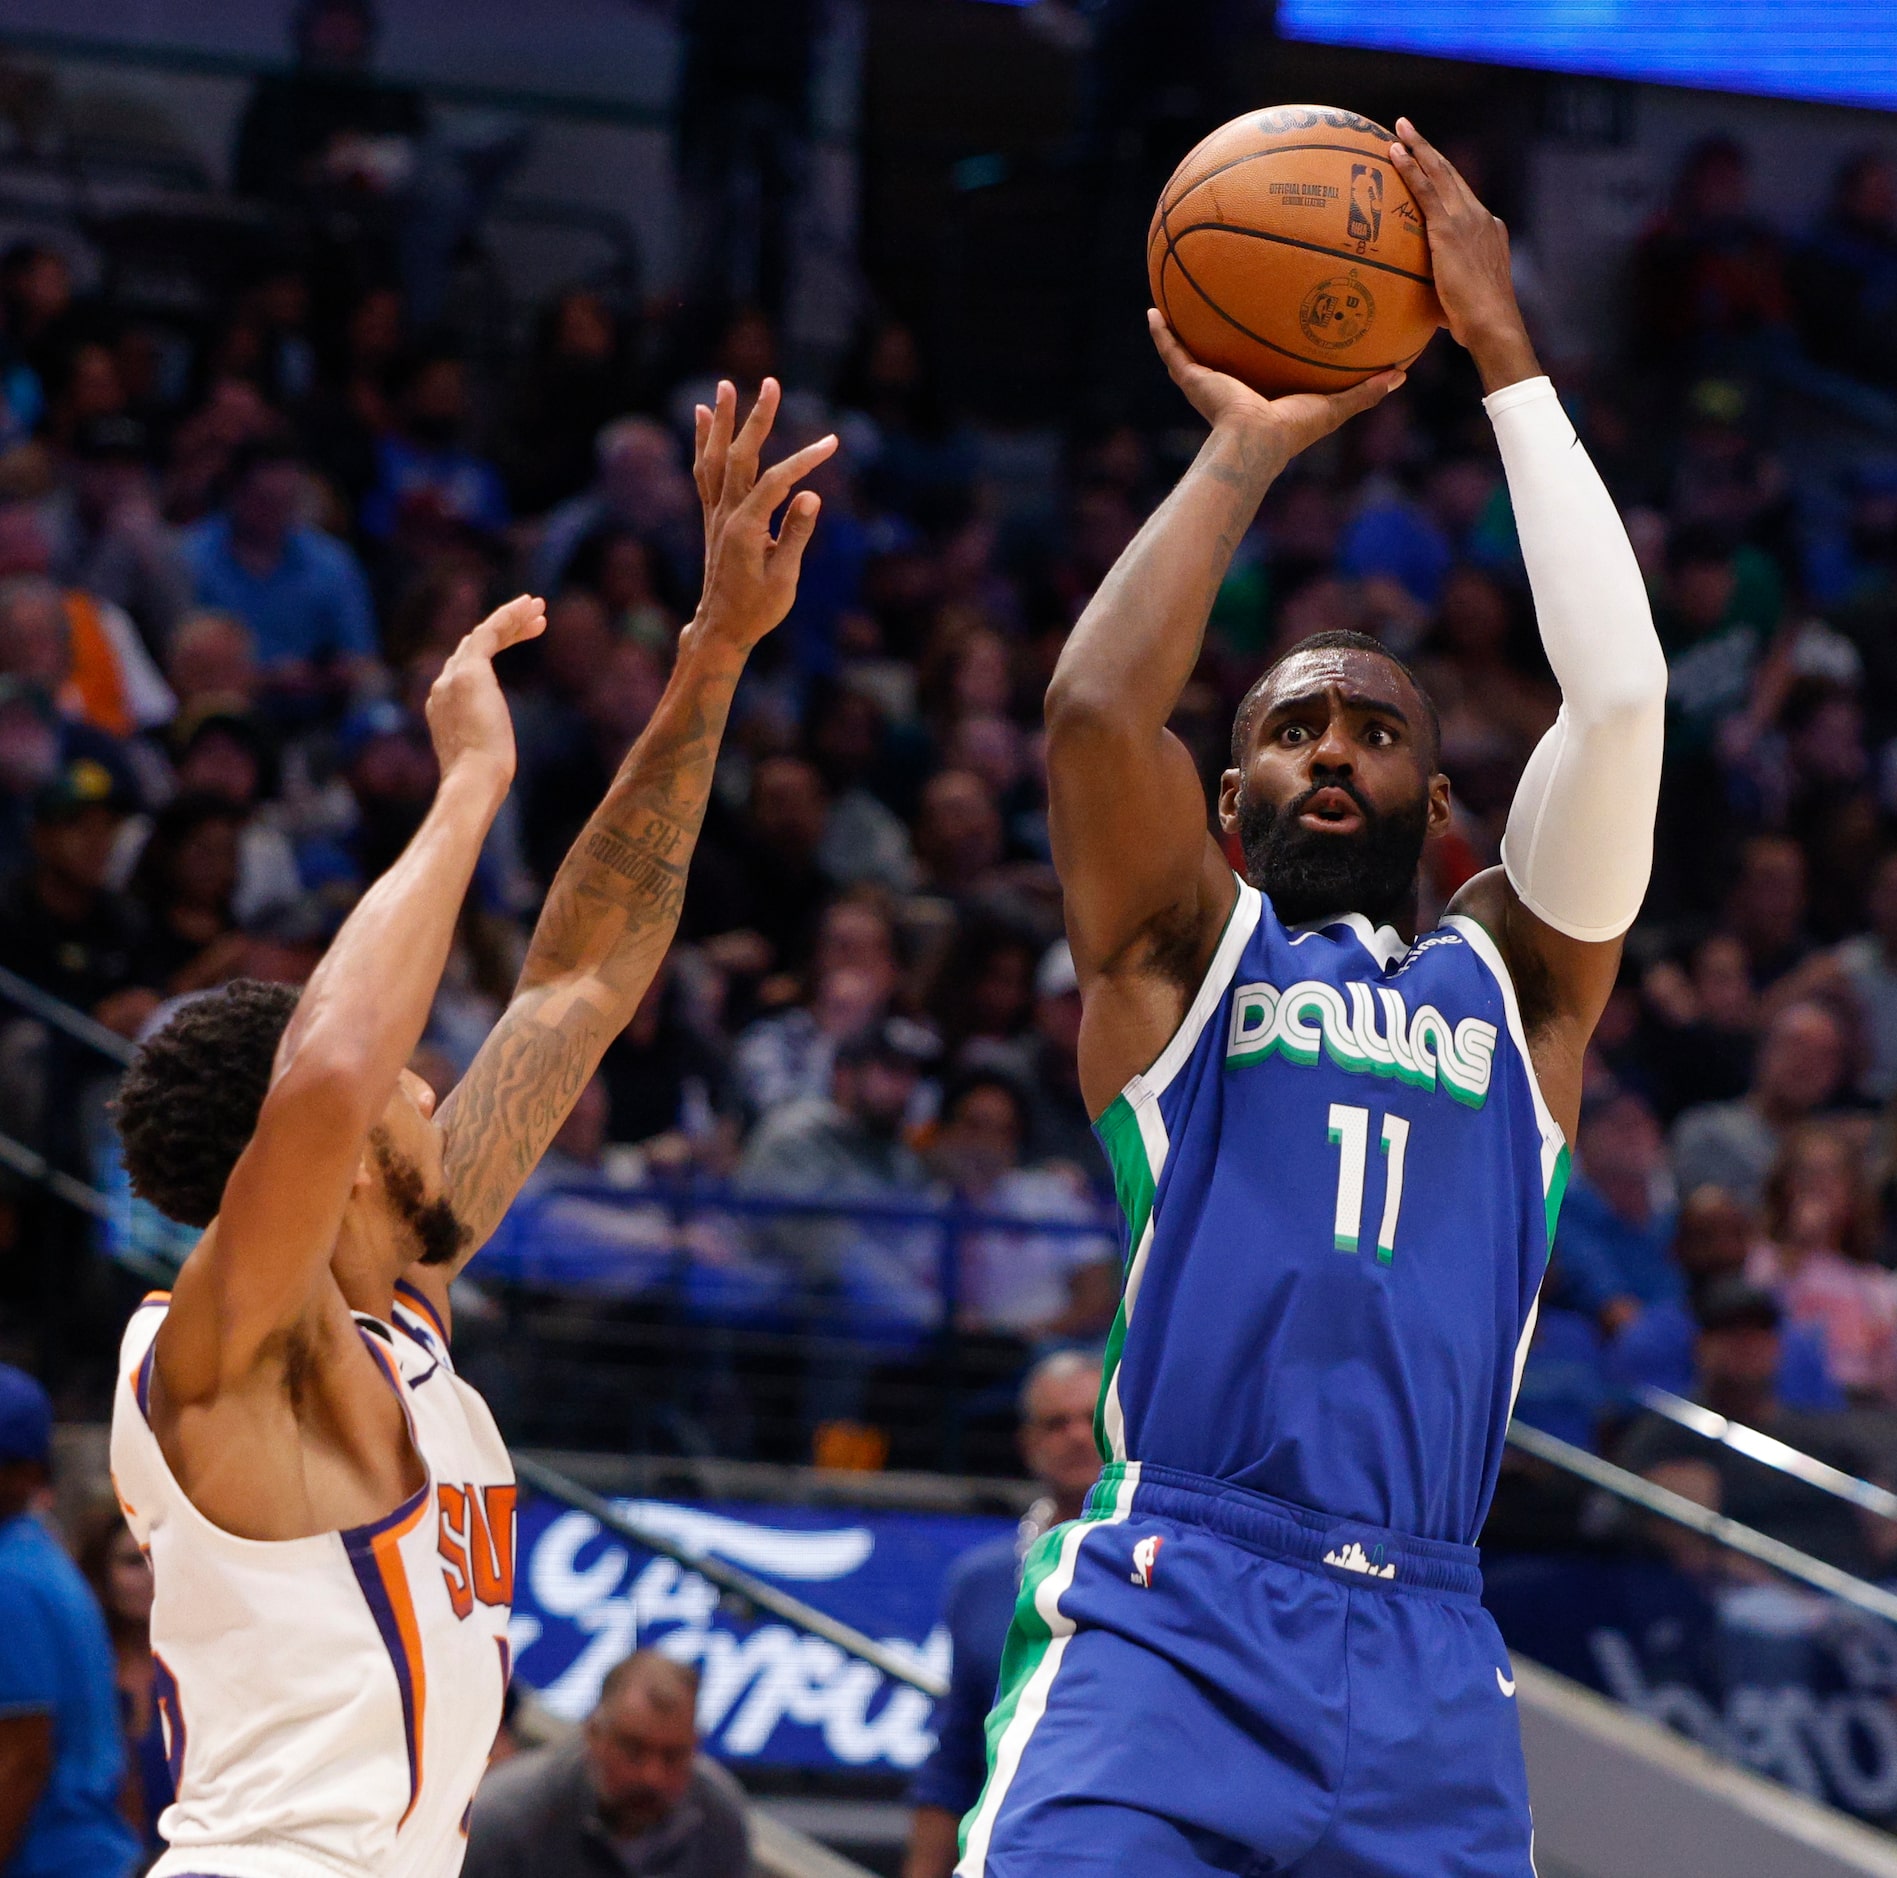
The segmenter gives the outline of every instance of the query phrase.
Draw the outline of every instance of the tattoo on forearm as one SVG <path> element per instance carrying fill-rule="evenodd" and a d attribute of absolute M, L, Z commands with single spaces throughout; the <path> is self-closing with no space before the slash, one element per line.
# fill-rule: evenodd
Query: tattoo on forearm
<path fill-rule="evenodd" d="M 477 1245 L 490 1234 L 567 1116 L 610 1042 L 631 1016 L 671 942 L 682 909 L 688 866 L 704 815 L 730 693 L 710 683 L 685 700 L 669 699 L 624 762 L 612 786 L 556 875 L 534 933 L 516 997 L 441 1111 L 446 1189 Z"/>

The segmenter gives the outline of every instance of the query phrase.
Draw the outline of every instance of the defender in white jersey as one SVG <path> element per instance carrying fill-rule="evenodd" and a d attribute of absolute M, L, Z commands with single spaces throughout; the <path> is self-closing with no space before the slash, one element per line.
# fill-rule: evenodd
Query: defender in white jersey
<path fill-rule="evenodd" d="M 512 780 L 514 740 L 493 657 L 543 628 L 539 601 L 515 600 L 477 628 L 449 659 L 427 706 L 441 786 L 415 840 L 354 910 L 303 993 L 243 980 L 184 1006 L 141 1049 L 122 1086 L 117 1113 L 133 1190 L 204 1234 L 169 1293 L 148 1298 L 127 1327 L 111 1432 L 114 1481 L 129 1523 L 153 1564 L 156 1695 L 177 1788 L 156 1878 L 449 1878 L 461 1865 L 466 1817 L 502 1712 L 514 1551 L 514 1473 L 492 1417 L 449 1359 L 449 1281 L 493 1229 L 648 987 L 671 940 L 728 710 L 750 649 L 787 614 L 819 504 L 795 484 L 835 449 L 829 437 L 759 472 L 779 392 L 769 379 L 741 430 L 730 384 L 699 414 L 695 471 L 708 529 L 705 589 L 661 703 L 553 882 L 512 1003 L 461 1082 L 442 1103 L 405 1065 L 421 1036 L 483 841 Z"/>

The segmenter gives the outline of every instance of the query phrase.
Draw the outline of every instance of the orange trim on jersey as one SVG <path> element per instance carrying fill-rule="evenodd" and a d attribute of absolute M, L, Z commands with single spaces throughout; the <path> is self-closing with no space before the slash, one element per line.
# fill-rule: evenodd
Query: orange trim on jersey
<path fill-rule="evenodd" d="M 382 1520 L 342 1533 L 343 1544 L 394 1668 L 401 1698 L 411 1781 L 410 1797 L 397 1828 L 406 1825 L 419 1800 L 423 1782 L 425 1713 L 427 1693 L 425 1653 L 399 1542 L 416 1527 L 434 1500 L 431 1477 L 414 1495 Z M 414 1422 L 396 1363 L 377 1337 L 364 1331 L 361 1338 L 400 1401 L 413 1438 Z"/>
<path fill-rule="evenodd" d="M 399 1545 L 401 1539 L 419 1523 L 428 1501 L 424 1492 L 405 1520 L 381 1533 L 370 1544 L 394 1618 L 412 1692 L 410 1736 L 411 1748 L 411 1795 L 399 1825 L 405 1825 L 420 1799 L 424 1758 L 424 1721 L 426 1702 L 426 1669 L 420 1630 Z"/>

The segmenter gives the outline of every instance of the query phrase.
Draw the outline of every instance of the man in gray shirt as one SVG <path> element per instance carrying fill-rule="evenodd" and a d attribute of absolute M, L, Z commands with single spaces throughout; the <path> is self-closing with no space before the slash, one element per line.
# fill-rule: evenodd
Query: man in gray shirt
<path fill-rule="evenodd" d="M 473 1808 L 463 1878 L 750 1878 L 749 1837 L 742 1791 L 726 1771 L 699 1755 L 696 1722 L 697 1672 L 652 1650 L 642 1648 L 607 1672 L 597 1707 L 573 1740 L 505 1762 L 484 1781 Z"/>
<path fill-rule="evenodd" d="M 1707 1185 L 1718 1186 L 1751 1208 L 1759 1206 L 1768 1174 L 1790 1129 L 1834 1103 L 1845 1077 L 1848 1044 L 1836 1014 L 1825 1004 L 1807 1000 L 1788 1005 L 1773 1018 L 1761 1042 L 1750 1090 L 1738 1101 L 1702 1104 L 1688 1109 L 1675 1121 L 1670 1144 L 1676 1185 L 1683 1194 Z"/>

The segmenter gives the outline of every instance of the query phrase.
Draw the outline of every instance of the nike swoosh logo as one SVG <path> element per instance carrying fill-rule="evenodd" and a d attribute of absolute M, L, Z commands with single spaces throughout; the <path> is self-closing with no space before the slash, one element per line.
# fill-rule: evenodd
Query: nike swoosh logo
<path fill-rule="evenodd" d="M 1504 1677 L 1499 1667 L 1495 1671 L 1496 1681 L 1501 1693 L 1506 1697 L 1513 1698 L 1516 1692 L 1516 1684 L 1514 1680 Z"/>

